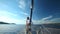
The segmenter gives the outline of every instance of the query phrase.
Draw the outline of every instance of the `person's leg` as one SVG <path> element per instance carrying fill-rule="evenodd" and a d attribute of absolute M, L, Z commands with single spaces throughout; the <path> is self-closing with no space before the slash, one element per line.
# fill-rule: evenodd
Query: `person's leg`
<path fill-rule="evenodd" d="M 26 34 L 28 34 L 28 31 L 26 31 Z"/>

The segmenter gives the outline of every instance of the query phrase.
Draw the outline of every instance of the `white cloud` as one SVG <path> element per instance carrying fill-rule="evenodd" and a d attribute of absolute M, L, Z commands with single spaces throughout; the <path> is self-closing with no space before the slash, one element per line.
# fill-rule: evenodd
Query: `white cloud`
<path fill-rule="evenodd" d="M 7 15 L 12 16 L 17 16 L 17 14 L 12 13 L 8 11 L 0 11 L 0 16 L 9 16 Z"/>
<path fill-rule="evenodd" d="M 49 20 L 53 22 L 56 23 L 60 23 L 60 18 L 55 18 L 53 19 Z"/>
<path fill-rule="evenodd" d="M 25 19 L 17 19 L 12 17 L 12 16 L 17 17 L 17 14 L 12 13 L 7 11 L 0 11 L 0 21 L 11 23 L 21 24 L 25 24 Z"/>
<path fill-rule="evenodd" d="M 50 19 L 50 18 L 52 18 L 52 16 L 50 16 L 43 18 L 41 20 L 33 20 L 33 22 L 34 24 L 49 24 L 49 23 L 60 23 L 60 21 L 59 22 L 60 18 L 54 18 L 54 19 Z M 50 19 L 50 20 L 49 20 Z"/>
<path fill-rule="evenodd" d="M 20 0 L 19 2 L 19 6 L 21 9 L 25 9 L 26 5 L 25 0 Z"/>
<path fill-rule="evenodd" d="M 0 21 L 7 22 L 8 23 L 12 23 L 21 24 L 25 24 L 25 19 L 23 20 L 15 19 L 10 17 L 4 16 L 0 16 Z"/>
<path fill-rule="evenodd" d="M 26 6 L 26 4 L 25 0 L 19 0 L 19 8 L 23 9 L 23 12 L 19 12 L 22 14 L 26 16 L 28 16 L 28 15 L 25 10 Z M 24 11 L 25 11 L 25 12 L 24 13 Z"/>
<path fill-rule="evenodd" d="M 26 16 L 27 16 L 29 15 L 25 12 L 19 12 L 22 14 Z"/>
<path fill-rule="evenodd" d="M 25 19 L 17 19 L 11 17 L 17 17 L 18 15 L 14 13 L 12 13 L 8 11 L 4 10 L 0 10 L 0 21 L 11 23 L 21 24 L 25 24 Z M 19 7 L 23 9 L 24 9 L 26 5 L 24 0 L 20 0 L 19 3 Z M 10 8 L 12 8 L 7 5 L 8 4 L 2 3 L 0 1 L 0 7 L 5 8 L 3 9 L 8 8 L 6 9 Z M 21 14 L 28 15 L 27 13 L 23 13 Z"/>
<path fill-rule="evenodd" d="M 49 16 L 44 18 L 41 20 L 46 20 L 52 18 L 52 16 Z"/>

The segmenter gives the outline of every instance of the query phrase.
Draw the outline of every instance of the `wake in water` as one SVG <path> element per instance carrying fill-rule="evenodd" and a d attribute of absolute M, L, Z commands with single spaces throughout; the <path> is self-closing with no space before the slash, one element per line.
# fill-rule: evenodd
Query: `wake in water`
<path fill-rule="evenodd" d="M 51 34 L 51 32 L 44 25 L 41 25 L 41 26 L 36 28 L 36 26 L 32 26 L 32 29 L 31 32 L 30 32 L 31 34 Z M 26 34 L 26 30 L 24 29 L 17 34 Z M 35 28 L 36 28 L 36 29 Z"/>
<path fill-rule="evenodd" d="M 51 34 L 51 32 L 43 25 L 42 24 L 40 28 L 41 30 L 41 34 Z"/>

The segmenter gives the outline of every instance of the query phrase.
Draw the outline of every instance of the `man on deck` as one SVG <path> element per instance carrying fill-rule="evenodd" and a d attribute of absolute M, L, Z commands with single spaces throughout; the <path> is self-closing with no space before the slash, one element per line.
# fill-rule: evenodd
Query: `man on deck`
<path fill-rule="evenodd" d="M 31 26 L 30 19 L 31 18 L 27 17 L 26 24 L 26 28 L 27 34 L 29 30 L 30 32 L 31 29 L 30 24 Z"/>

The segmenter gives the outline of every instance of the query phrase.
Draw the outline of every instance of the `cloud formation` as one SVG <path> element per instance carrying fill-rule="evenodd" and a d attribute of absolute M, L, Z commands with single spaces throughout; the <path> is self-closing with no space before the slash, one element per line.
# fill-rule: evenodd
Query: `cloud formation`
<path fill-rule="evenodd" d="M 10 23 L 20 24 L 24 24 L 24 21 L 26 20 L 21 20 L 12 18 L 10 17 L 4 16 L 0 16 L 0 21 Z"/>
<path fill-rule="evenodd" d="M 33 22 L 34 24 L 49 24 L 49 23 L 60 23 L 60 21 L 59 22 L 60 18 L 54 18 L 54 19 L 51 19 L 53 16 L 49 16 L 41 19 L 41 20 L 33 20 Z M 50 19 L 50 20 L 49 19 Z"/>
<path fill-rule="evenodd" d="M 17 14 L 12 13 L 8 11 L 0 11 L 0 16 L 9 16 L 7 15 L 12 16 L 17 16 Z"/>
<path fill-rule="evenodd" d="M 25 19 L 16 19 L 16 18 L 13 18 L 13 17 L 17 17 L 18 15 L 7 11 L 0 11 L 0 21 L 7 22 L 7 23 L 25 24 Z M 13 17 L 12 17 L 13 16 Z"/>
<path fill-rule="evenodd" d="M 24 0 L 20 0 L 19 2 L 19 6 L 21 9 L 25 9 L 26 5 L 26 4 Z"/>
<path fill-rule="evenodd" d="M 26 16 L 28 16 L 28 13 L 24 12 L 19 12 L 22 14 Z"/>
<path fill-rule="evenodd" d="M 49 16 L 44 18 L 41 20 L 46 20 L 52 18 L 54 16 Z"/>
<path fill-rule="evenodd" d="M 26 1 L 24 0 L 19 0 L 19 9 L 20 7 L 23 11 L 24 12 L 19 12 L 22 14 L 26 16 L 28 16 L 28 12 L 27 14 L 25 9 L 26 7 Z"/>

